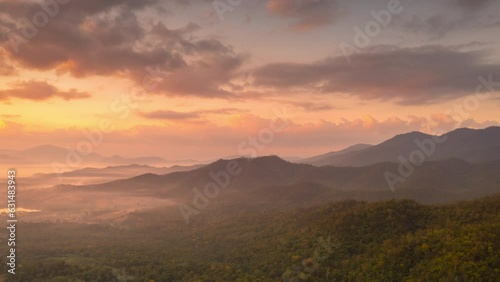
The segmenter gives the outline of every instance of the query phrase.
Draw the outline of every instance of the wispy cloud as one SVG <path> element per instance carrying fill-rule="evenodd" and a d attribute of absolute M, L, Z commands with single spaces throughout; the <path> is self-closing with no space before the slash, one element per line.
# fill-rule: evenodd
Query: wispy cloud
<path fill-rule="evenodd" d="M 36 101 L 46 100 L 52 98 L 58 98 L 66 100 L 70 100 L 90 98 L 92 96 L 88 93 L 80 92 L 75 89 L 71 89 L 67 91 L 63 91 L 48 83 L 43 81 L 24 81 L 20 82 L 14 83 L 10 89 L 0 90 L 0 101 L 5 101 L 16 98 L 29 100 Z"/>
<path fill-rule="evenodd" d="M 202 110 L 186 112 L 182 112 L 167 110 L 162 110 L 150 112 L 143 112 L 139 113 L 140 117 L 148 119 L 164 120 L 173 121 L 180 121 L 197 120 L 202 118 L 208 115 L 228 115 L 241 114 L 247 111 L 233 108 L 220 108 L 222 109 L 208 110 Z"/>
<path fill-rule="evenodd" d="M 374 48 L 364 53 L 358 53 L 352 57 L 352 63 L 348 63 L 342 56 L 334 57 L 307 64 L 287 63 L 274 63 L 263 66 L 255 70 L 253 74 L 256 86 L 272 87 L 283 91 L 293 89 L 317 93 L 327 93 L 332 94 L 345 93 L 365 99 L 378 100 L 393 100 L 402 105 L 413 105 L 444 101 L 473 93 L 476 85 L 478 76 L 491 74 L 495 77 L 500 77 L 500 64 L 490 63 L 486 65 L 485 60 L 489 54 L 487 51 L 464 51 L 449 47 L 432 45 L 415 48 L 404 48 L 386 46 L 381 48 Z"/>
<path fill-rule="evenodd" d="M 431 40 L 441 39 L 451 32 L 467 29 L 489 28 L 493 27 L 500 26 L 500 18 L 497 16 L 500 11 L 500 5 L 491 0 L 450 0 L 440 3 L 445 5 L 441 9 L 437 9 L 427 15 L 418 15 L 414 14 L 409 18 L 405 19 L 401 18 L 397 20 L 401 29 L 406 32 L 428 35 Z"/>
<path fill-rule="evenodd" d="M 270 0 L 267 4 L 267 9 L 274 14 L 282 18 L 291 20 L 290 27 L 296 31 L 310 31 L 333 23 L 342 15 L 342 11 L 337 0 Z"/>

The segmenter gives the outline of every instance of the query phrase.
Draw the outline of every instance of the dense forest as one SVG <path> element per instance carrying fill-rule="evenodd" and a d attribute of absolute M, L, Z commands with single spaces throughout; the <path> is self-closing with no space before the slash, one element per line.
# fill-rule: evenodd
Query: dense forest
<path fill-rule="evenodd" d="M 208 211 L 188 226 L 182 220 L 173 220 L 169 215 L 173 210 L 160 210 L 131 214 L 123 223 L 87 224 L 59 222 L 32 223 L 20 222 L 18 229 L 18 267 L 14 276 L 9 275 L 8 281 L 194 281 L 447 281 L 496 281 L 500 275 L 500 195 L 475 201 L 440 205 L 424 205 L 408 200 L 397 200 L 371 203 L 352 201 L 343 201 L 319 207 L 283 212 L 264 212 Z"/>

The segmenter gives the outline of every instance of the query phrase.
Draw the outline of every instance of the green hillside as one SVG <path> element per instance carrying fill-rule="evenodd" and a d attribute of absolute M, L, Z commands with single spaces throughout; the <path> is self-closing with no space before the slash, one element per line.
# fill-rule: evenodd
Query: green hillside
<path fill-rule="evenodd" d="M 351 201 L 344 201 L 316 208 L 282 213 L 239 213 L 211 210 L 187 227 L 184 222 L 171 219 L 170 209 L 131 215 L 128 220 L 119 224 L 99 225 L 88 225 L 69 223 L 22 223 L 19 228 L 18 269 L 13 281 L 278 281 L 496 281 L 500 273 L 500 196 L 475 201 L 436 206 L 423 205 L 407 200 L 370 203 Z"/>

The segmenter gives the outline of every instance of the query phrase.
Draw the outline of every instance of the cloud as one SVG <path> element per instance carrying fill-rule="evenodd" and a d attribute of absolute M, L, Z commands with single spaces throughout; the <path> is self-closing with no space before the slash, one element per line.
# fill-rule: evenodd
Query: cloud
<path fill-rule="evenodd" d="M 284 104 L 290 105 L 295 107 L 300 108 L 307 112 L 314 112 L 329 111 L 337 108 L 326 103 L 319 103 L 303 101 L 296 101 L 278 100 L 277 102 Z"/>
<path fill-rule="evenodd" d="M 500 124 L 498 121 L 494 121 L 490 120 L 482 122 L 477 122 L 476 120 L 472 119 L 466 119 L 468 120 L 464 120 L 461 124 L 461 126 L 465 127 L 474 128 L 485 128 L 493 126 L 500 126 Z"/>
<path fill-rule="evenodd" d="M 0 44 L 7 53 L 11 61 L 21 68 L 40 70 L 55 70 L 59 75 L 67 74 L 81 78 L 95 75 L 128 77 L 141 87 L 149 73 L 146 68 L 154 69 L 159 68 L 162 73 L 169 74 L 160 85 L 150 91 L 167 95 L 187 95 L 205 97 L 227 97 L 232 94 L 224 89 L 224 85 L 232 79 L 246 57 L 236 53 L 231 47 L 214 38 L 198 38 L 192 34 L 201 27 L 192 23 L 178 29 L 170 29 L 161 22 L 161 18 L 154 12 L 160 1 L 155 0 L 139 1 L 125 0 L 103 1 L 92 0 L 88 1 L 73 1 L 60 7 L 60 12 L 44 27 L 39 29 L 35 36 L 28 41 L 17 45 L 13 39 L 19 38 L 27 24 L 23 17 L 32 18 L 33 14 L 42 10 L 38 4 L 26 1 L 0 1 L 0 11 L 9 11 L 0 13 L 0 28 L 11 30 L 9 36 L 0 38 Z"/>
<path fill-rule="evenodd" d="M 363 99 L 378 100 L 393 100 L 400 105 L 409 105 L 433 103 L 452 99 L 474 93 L 475 89 L 478 84 L 478 77 L 492 75 L 496 79 L 500 78 L 500 63 L 486 63 L 489 53 L 485 51 L 462 51 L 455 48 L 439 46 L 426 46 L 414 48 L 403 48 L 386 46 L 372 49 L 364 53 L 358 53 L 351 56 L 352 62 L 348 63 L 343 56 L 328 58 L 321 61 L 306 64 L 288 63 L 275 63 L 262 66 L 253 72 L 255 87 L 271 88 L 276 91 L 304 91 L 308 93 L 339 94 L 349 94 Z"/>
<path fill-rule="evenodd" d="M 486 7 L 486 6 L 491 3 L 495 1 L 493 0 L 451 0 L 451 5 L 456 5 L 461 8 L 468 11 L 473 10 L 475 10 Z"/>
<path fill-rule="evenodd" d="M 11 76 L 16 74 L 16 72 L 15 68 L 8 64 L 2 61 L 0 61 L 0 75 L 3 76 Z"/>
<path fill-rule="evenodd" d="M 68 91 L 62 91 L 44 81 L 23 81 L 12 84 L 12 89 L 0 90 L 0 101 L 7 101 L 14 98 L 21 99 L 36 101 L 46 100 L 52 98 L 58 98 L 66 100 L 83 99 L 91 97 L 89 93 L 79 92 L 73 88 Z"/>
<path fill-rule="evenodd" d="M 466 17 L 458 19 L 449 19 L 441 15 L 437 15 L 428 17 L 421 17 L 414 15 L 411 19 L 402 22 L 401 27 L 405 32 L 419 33 L 428 35 L 430 40 L 435 40 L 443 38 L 449 33 L 453 31 L 457 31 L 467 29 L 489 28 L 500 26 L 500 20 L 494 17 L 486 17 L 480 20 L 474 18 Z"/>
<path fill-rule="evenodd" d="M 450 21 L 445 17 L 441 15 L 436 15 L 425 18 L 415 15 L 409 20 L 403 21 L 401 25 L 402 29 L 406 32 L 419 33 L 423 33 L 429 35 L 430 39 L 434 40 L 438 39 L 443 38 L 446 34 L 455 29 L 460 25 L 460 21 Z"/>
<path fill-rule="evenodd" d="M 17 74 L 17 72 L 15 68 L 6 61 L 6 58 L 3 51 L 0 49 L 0 76 L 12 76 L 16 74 Z"/>
<path fill-rule="evenodd" d="M 341 10 L 337 0 L 270 0 L 267 4 L 267 9 L 276 15 L 282 18 L 289 19 L 292 21 L 290 25 L 291 28 L 296 31 L 309 31 L 334 23 L 341 15 Z"/>
<path fill-rule="evenodd" d="M 207 98 L 230 98 L 235 96 L 230 88 L 231 84 L 231 80 L 236 78 L 240 69 L 246 60 L 246 56 L 237 54 L 231 51 L 224 53 L 208 54 L 187 66 L 182 67 L 171 73 L 159 83 L 157 90 L 168 95 L 197 96 Z"/>
<path fill-rule="evenodd" d="M 3 45 L 13 59 L 24 67 L 45 70 L 56 68 L 61 73 L 70 73 L 75 76 L 98 75 L 107 75 L 134 71 L 138 68 L 148 64 L 159 63 L 165 63 L 170 60 L 172 64 L 179 64 L 177 56 L 155 47 L 138 51 L 136 43 L 144 37 L 145 31 L 140 25 L 133 11 L 153 1 L 127 1 L 123 0 L 111 1 L 93 1 L 72 1 L 65 6 L 61 6 L 60 11 L 55 17 L 50 19 L 49 24 L 38 31 L 35 36 L 26 43 L 19 46 L 19 52 L 15 53 L 10 41 L 5 41 Z M 17 35 L 22 35 L 23 29 L 30 25 L 21 19 L 26 16 L 29 20 L 35 12 L 43 10 L 33 2 L 23 1 L 7 1 L 0 3 L 0 10 L 9 12 L 7 17 L 18 26 Z"/>
<path fill-rule="evenodd" d="M 421 34 L 427 34 L 431 40 L 435 40 L 443 38 L 449 33 L 455 31 L 461 31 L 467 29 L 489 28 L 499 26 L 500 22 L 498 15 L 500 11 L 500 5 L 492 0 L 450 0 L 443 3 L 445 7 L 436 8 L 437 13 L 428 13 L 424 15 L 413 15 L 407 19 L 396 18 L 403 31 Z"/>
<path fill-rule="evenodd" d="M 180 112 L 168 110 L 162 110 L 150 112 L 143 112 L 138 114 L 141 118 L 151 119 L 173 121 L 189 121 L 198 120 L 207 115 L 231 115 L 241 113 L 246 111 L 233 108 L 220 108 L 222 109 L 210 110 L 202 110 L 186 112 Z"/>
<path fill-rule="evenodd" d="M 185 113 L 173 111 L 153 111 L 155 112 L 144 113 L 140 113 L 139 115 L 144 118 L 150 119 L 169 120 L 186 120 L 197 119 L 200 117 L 199 113 L 193 112 Z"/>

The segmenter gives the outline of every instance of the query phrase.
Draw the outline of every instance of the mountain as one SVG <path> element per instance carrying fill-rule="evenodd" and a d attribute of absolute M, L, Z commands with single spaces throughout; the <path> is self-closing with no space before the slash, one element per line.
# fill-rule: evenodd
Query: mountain
<path fill-rule="evenodd" d="M 331 152 L 317 156 L 309 158 L 298 160 L 297 162 L 301 163 L 317 165 L 317 166 L 326 165 L 329 163 L 329 159 L 336 156 L 361 150 L 366 149 L 373 146 L 374 145 L 364 144 L 357 144 L 352 146 L 351 146 L 342 150 L 338 151 Z"/>
<path fill-rule="evenodd" d="M 111 192 L 122 192 L 136 195 L 139 191 L 142 196 L 148 195 L 152 197 L 167 198 L 178 200 L 188 200 L 193 197 L 193 188 L 202 191 L 209 184 L 218 182 L 214 179 L 219 179 L 219 191 L 226 197 L 220 199 L 235 203 L 274 204 L 274 200 L 281 200 L 294 194 L 300 199 L 299 195 L 305 195 L 320 202 L 342 199 L 375 200 L 398 198 L 407 198 L 429 203 L 476 198 L 500 191 L 500 161 L 476 164 L 471 164 L 459 159 L 450 159 L 442 161 L 428 162 L 416 168 L 414 173 L 402 182 L 395 185 L 396 189 L 392 192 L 385 177 L 386 172 L 398 173 L 398 163 L 381 163 L 364 167 L 335 167 L 331 166 L 317 167 L 311 165 L 291 163 L 274 156 L 253 159 L 243 158 L 232 160 L 220 160 L 208 165 L 189 171 L 172 173 L 164 175 L 146 174 L 131 178 L 102 184 L 86 186 L 65 186 L 71 190 Z M 227 169 L 230 164 L 236 164 L 241 173 L 231 177 Z"/>
<path fill-rule="evenodd" d="M 61 173 L 61 177 L 102 177 L 106 176 L 117 177 L 122 177 L 138 175 L 149 173 L 158 174 L 166 174 L 174 172 L 183 171 L 187 171 L 195 169 L 200 167 L 203 165 L 183 166 L 161 167 L 155 167 L 147 165 L 132 164 L 130 165 L 114 166 L 110 166 L 103 168 L 88 168 L 80 169 L 68 172 Z M 55 174 L 38 174 L 34 176 L 49 178 L 58 176 Z"/>
<path fill-rule="evenodd" d="M 500 138 L 498 126 L 481 130 L 459 129 L 438 137 L 416 132 L 400 135 L 374 146 L 363 145 L 346 149 L 341 152 L 325 157 L 337 162 L 337 166 L 316 166 L 308 164 L 288 162 L 276 156 L 252 158 L 221 159 L 204 166 L 189 169 L 181 168 L 174 172 L 135 165 L 129 167 L 107 168 L 100 171 L 86 169 L 69 173 L 64 176 L 84 181 L 68 182 L 74 185 L 60 185 L 52 188 L 26 192 L 24 204 L 26 208 L 45 211 L 42 216 L 53 215 L 54 219 L 62 211 L 67 212 L 69 218 L 90 217 L 84 211 L 102 210 L 101 218 L 105 215 L 110 217 L 123 216 L 131 211 L 182 203 L 193 205 L 198 201 L 216 203 L 207 206 L 220 208 L 227 213 L 236 210 L 278 210 L 321 205 L 328 202 L 349 199 L 372 201 L 392 199 L 411 199 L 425 203 L 438 203 L 472 199 L 500 192 L 500 157 L 498 153 Z M 398 155 L 407 160 L 415 157 L 416 152 L 429 152 L 423 164 L 412 165 L 408 162 L 398 162 Z M 105 177 L 126 178 L 109 182 Z M 148 173 L 129 178 L 139 172 Z M 444 141 L 432 144 L 431 140 Z M 104 177 L 91 177 L 99 174 Z M 46 179 L 55 178 L 49 175 Z"/>
<path fill-rule="evenodd" d="M 62 220 L 75 221 L 118 220 L 131 212 L 181 204 L 219 210 L 224 214 L 240 211 L 261 211 L 286 210 L 316 206 L 332 202 L 351 199 L 366 201 L 375 201 L 393 199 L 411 199 L 424 203 L 441 203 L 478 198 L 500 192 L 500 160 L 480 163 L 469 163 L 458 158 L 428 162 L 414 168 L 414 172 L 406 177 L 398 176 L 403 180 L 395 184 L 393 190 L 386 179 L 387 172 L 398 175 L 399 164 L 388 162 L 361 167 L 353 167 L 315 166 L 288 162 L 274 156 L 251 159 L 243 158 L 228 160 L 219 160 L 208 165 L 188 171 L 182 171 L 161 175 L 150 173 L 100 184 L 59 185 L 52 188 L 24 190 L 23 204 L 25 208 L 45 212 L 24 215 L 33 220 L 58 219 L 62 211 L 65 216 Z M 94 178 L 82 178 L 87 181 Z"/>
<path fill-rule="evenodd" d="M 72 150 L 51 145 L 42 145 L 20 151 L 6 150 L 0 151 L 4 158 L 8 157 L 11 161 L 16 163 L 37 164 L 51 164 L 55 162 L 65 164 L 68 156 L 72 156 L 73 162 L 75 157 L 81 159 L 81 164 L 98 164 L 121 165 L 135 164 L 146 165 L 166 164 L 168 161 L 159 157 L 148 157 L 126 158 L 116 155 L 109 158 L 97 153 L 91 153 L 87 155 L 84 155 Z"/>
<path fill-rule="evenodd" d="M 25 186 L 35 187 L 43 183 L 44 186 L 49 186 L 61 184 L 80 185 L 88 185 L 113 181 L 118 179 L 122 179 L 149 173 L 158 174 L 165 174 L 182 171 L 189 171 L 200 167 L 204 165 L 181 166 L 161 167 L 155 167 L 146 165 L 130 164 L 132 165 L 110 166 L 103 168 L 95 168 L 89 167 L 61 173 L 38 173 L 29 178 L 24 179 L 23 184 Z"/>
<path fill-rule="evenodd" d="M 320 166 L 326 165 L 343 166 L 366 166 L 384 162 L 400 162 L 399 158 L 409 159 L 411 155 L 415 156 L 423 154 L 425 161 L 434 161 L 445 160 L 451 158 L 458 158 L 473 163 L 477 163 L 496 160 L 500 160 L 500 127 L 490 127 L 485 129 L 473 129 L 463 128 L 452 131 L 440 136 L 434 136 L 419 132 L 414 132 L 398 135 L 380 144 L 357 150 L 351 150 L 347 152 L 336 152 L 303 160 L 300 162 Z"/>

